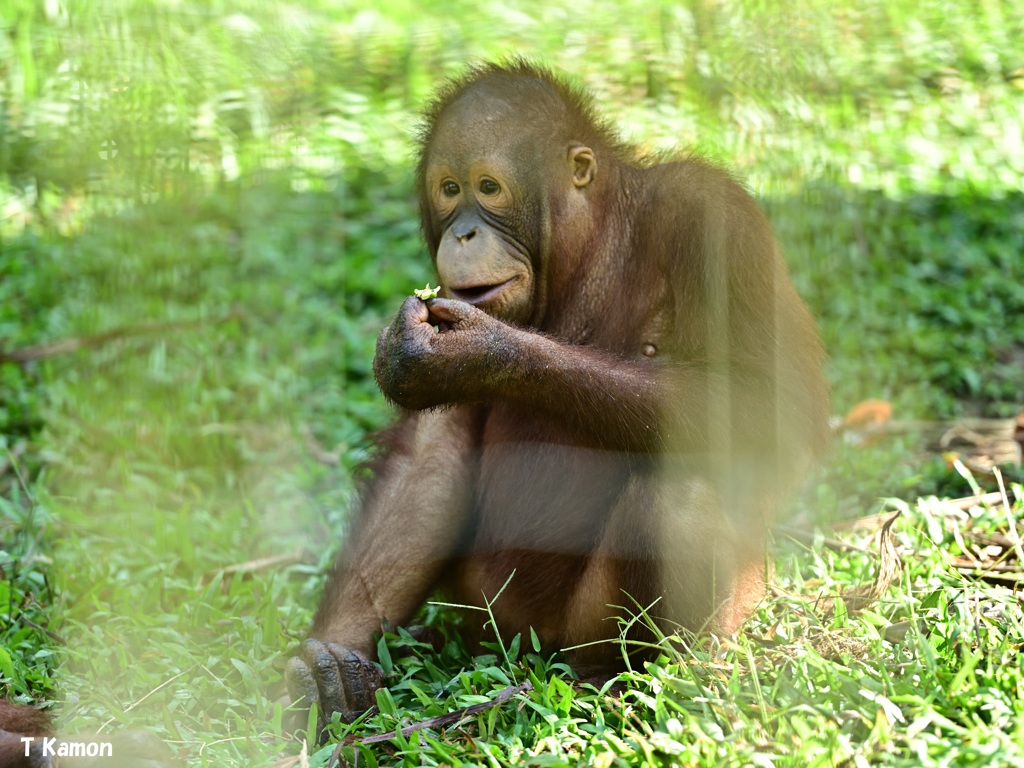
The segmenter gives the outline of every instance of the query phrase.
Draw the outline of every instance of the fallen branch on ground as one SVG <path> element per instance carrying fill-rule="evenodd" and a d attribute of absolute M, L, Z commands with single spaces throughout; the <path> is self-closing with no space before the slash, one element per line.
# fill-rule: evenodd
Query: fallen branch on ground
<path fill-rule="evenodd" d="M 0 362 L 12 362 L 21 364 L 71 353 L 84 348 L 96 347 L 117 340 L 134 337 L 154 335 L 169 331 L 180 331 L 210 325 L 217 325 L 243 317 L 240 312 L 232 312 L 219 318 L 169 322 L 154 322 L 116 328 L 102 333 L 72 337 L 52 342 L 24 347 L 8 352 L 0 351 Z"/>
<path fill-rule="evenodd" d="M 500 691 L 492 700 L 458 709 L 448 713 L 421 721 L 396 731 L 373 735 L 361 738 L 350 737 L 340 744 L 329 762 L 330 765 L 338 758 L 340 748 L 354 743 L 365 744 L 370 744 L 388 741 L 394 738 L 400 733 L 404 739 L 417 731 L 429 728 L 440 728 L 458 723 L 467 718 L 488 710 L 506 702 L 518 694 L 533 690 L 532 682 L 528 681 L 515 686 L 510 686 Z"/>

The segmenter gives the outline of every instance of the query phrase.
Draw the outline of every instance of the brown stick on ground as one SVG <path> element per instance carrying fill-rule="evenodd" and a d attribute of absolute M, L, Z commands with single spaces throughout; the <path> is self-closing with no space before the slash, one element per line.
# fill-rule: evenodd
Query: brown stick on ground
<path fill-rule="evenodd" d="M 157 334 L 167 331 L 177 331 L 210 325 L 216 325 L 242 317 L 240 312 L 232 312 L 219 318 L 171 322 L 158 322 L 144 323 L 134 326 L 126 326 L 95 334 L 71 337 L 57 341 L 24 347 L 8 352 L 0 351 L 0 362 L 13 362 L 21 364 L 71 353 L 80 349 L 99 346 L 119 339 Z"/>
<path fill-rule="evenodd" d="M 902 563 L 890 528 L 902 512 L 896 511 L 883 525 L 878 535 L 879 569 L 873 582 L 846 590 L 840 596 L 851 614 L 861 612 L 874 604 L 899 577 L 902 571 Z M 824 596 L 814 603 L 824 616 L 830 614 L 835 610 L 836 596 Z"/>
<path fill-rule="evenodd" d="M 370 744 L 388 741 L 396 737 L 400 733 L 404 738 L 419 730 L 442 727 L 458 723 L 464 719 L 488 710 L 505 702 L 518 694 L 533 690 L 533 684 L 528 681 L 515 686 L 510 686 L 502 690 L 490 701 L 461 708 L 448 713 L 421 721 L 396 731 L 373 735 L 361 738 L 350 737 L 340 744 L 333 755 L 329 764 L 338 758 L 340 748 L 353 743 Z"/>

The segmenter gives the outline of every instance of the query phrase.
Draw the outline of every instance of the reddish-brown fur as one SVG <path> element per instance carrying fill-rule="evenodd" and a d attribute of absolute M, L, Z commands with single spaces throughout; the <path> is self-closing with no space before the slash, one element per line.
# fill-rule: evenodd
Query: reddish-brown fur
<path fill-rule="evenodd" d="M 425 302 L 409 298 L 379 340 L 375 371 L 385 396 L 406 409 L 329 583 L 302 656 L 289 669 L 293 692 L 347 715 L 372 703 L 374 634 L 383 622 L 406 623 L 432 590 L 441 586 L 458 602 L 479 605 L 515 576 L 494 606 L 497 628 L 508 637 L 533 627 L 549 649 L 606 641 L 568 654 L 580 669 L 614 668 L 622 662 L 618 621 L 644 606 L 662 630 L 734 632 L 765 591 L 764 526 L 827 440 L 827 399 L 821 371 L 823 355 L 813 321 L 792 287 L 769 225 L 755 202 L 727 173 L 695 157 L 643 160 L 595 117 L 590 101 L 543 70 L 518 62 L 480 68 L 445 88 L 427 115 L 419 173 L 423 233 L 443 285 L 442 298 Z M 627 637 L 647 641 L 653 637 L 637 623 Z"/>
<path fill-rule="evenodd" d="M 14 704 L 0 699 L 0 768 L 41 768 L 50 764 L 47 758 L 40 756 L 40 742 L 35 742 L 27 757 L 25 753 L 25 744 L 20 738 L 24 736 L 38 737 L 52 735 L 52 726 L 47 715 L 34 707 Z"/>

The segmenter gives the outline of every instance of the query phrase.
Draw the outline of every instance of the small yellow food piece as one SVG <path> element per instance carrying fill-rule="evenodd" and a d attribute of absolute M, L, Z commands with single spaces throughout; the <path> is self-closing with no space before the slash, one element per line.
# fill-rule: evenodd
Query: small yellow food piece
<path fill-rule="evenodd" d="M 425 301 L 426 300 L 436 298 L 440 290 L 440 286 L 432 288 L 431 287 L 428 282 L 423 289 L 414 289 L 413 293 L 415 297 Z"/>

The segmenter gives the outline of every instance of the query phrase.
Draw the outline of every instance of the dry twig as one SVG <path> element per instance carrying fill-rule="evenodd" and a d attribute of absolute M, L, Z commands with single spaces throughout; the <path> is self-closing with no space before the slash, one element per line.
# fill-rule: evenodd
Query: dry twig
<path fill-rule="evenodd" d="M 528 681 L 515 686 L 510 686 L 500 691 L 493 700 L 461 708 L 445 714 L 427 719 L 402 728 L 398 731 L 390 731 L 386 733 L 373 735 L 361 738 L 350 737 L 340 744 L 331 758 L 332 764 L 340 755 L 339 748 L 353 743 L 370 744 L 388 741 L 396 737 L 400 732 L 404 739 L 417 731 L 429 728 L 440 728 L 456 724 L 467 718 L 488 710 L 504 703 L 518 694 L 533 690 L 532 682 Z"/>
<path fill-rule="evenodd" d="M 126 338 L 155 335 L 169 331 L 178 331 L 211 325 L 218 325 L 241 317 L 241 312 L 232 312 L 220 318 L 170 322 L 154 322 L 116 328 L 102 333 L 72 337 L 52 342 L 24 347 L 7 352 L 0 350 L 0 362 L 13 362 L 21 364 L 71 353 L 84 348 L 96 347 L 114 341 Z"/>
<path fill-rule="evenodd" d="M 902 561 L 896 549 L 894 538 L 891 532 L 891 527 L 901 513 L 897 512 L 890 516 L 879 531 L 878 542 L 880 560 L 878 572 L 872 584 L 858 586 L 845 591 L 840 596 L 844 602 L 849 613 L 856 613 L 865 610 L 875 603 L 898 578 L 902 570 Z M 818 600 L 816 604 L 827 615 L 834 611 L 836 598 L 832 596 L 827 596 Z"/>
<path fill-rule="evenodd" d="M 215 569 L 204 574 L 201 583 L 206 584 L 217 575 L 239 575 L 243 576 L 270 570 L 277 570 L 282 567 L 309 561 L 303 550 L 297 550 L 292 552 L 278 555 L 259 558 Z"/>

